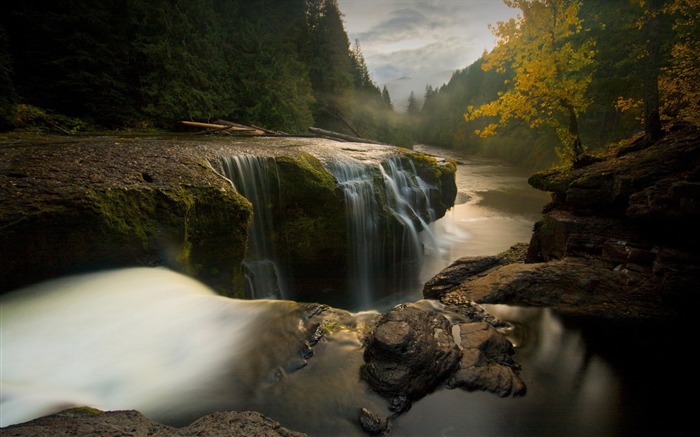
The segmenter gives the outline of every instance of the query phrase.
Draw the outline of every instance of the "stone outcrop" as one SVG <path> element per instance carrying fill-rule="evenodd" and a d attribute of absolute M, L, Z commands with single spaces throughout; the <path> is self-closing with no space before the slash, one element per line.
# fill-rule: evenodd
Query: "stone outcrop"
<path fill-rule="evenodd" d="M 73 138 L 59 137 L 0 143 L 0 233 L 1 256 L 0 293 L 59 276 L 99 270 L 133 266 L 164 266 L 197 278 L 223 295 L 246 297 L 242 262 L 246 252 L 252 207 L 215 168 L 220 159 L 239 154 L 266 156 L 273 160 L 280 193 L 273 207 L 277 229 L 274 237 L 299 289 L 337 290 L 346 277 L 347 236 L 342 196 L 333 178 L 321 163 L 337 156 L 360 157 L 364 160 L 378 162 L 392 155 L 411 160 L 429 185 L 435 218 L 440 218 L 455 200 L 454 164 L 395 147 L 321 141 L 305 138 L 241 138 L 234 141 L 191 136 L 186 138 L 168 137 L 157 138 L 115 137 Z"/>
<path fill-rule="evenodd" d="M 292 431 L 283 427 L 277 422 L 257 412 L 220 412 L 205 416 L 182 428 L 175 428 L 152 421 L 139 412 L 133 410 L 104 412 L 89 408 L 74 408 L 28 422 L 0 429 L 0 436 L 25 437 L 53 437 L 75 435 L 90 437 L 113 435 L 127 435 L 137 437 L 176 437 L 221 436 L 272 437 L 303 437 L 307 434 Z"/>
<path fill-rule="evenodd" d="M 386 434 L 390 428 L 390 419 L 409 410 L 412 403 L 441 387 L 488 391 L 502 397 L 524 395 L 526 387 L 519 375 L 520 366 L 513 359 L 514 347 L 498 330 L 509 325 L 485 312 L 480 306 L 465 300 L 442 305 L 434 301 L 427 300 L 411 304 L 402 304 L 379 317 L 372 332 L 366 336 L 364 357 L 365 363 L 361 369 L 361 376 L 375 391 L 387 398 L 392 416 L 384 419 L 370 410 L 363 409 L 360 417 L 363 428 L 371 435 Z"/>
<path fill-rule="evenodd" d="M 556 169 L 534 174 L 529 181 L 533 187 L 552 193 L 552 202 L 545 207 L 543 219 L 536 224 L 524 262 L 508 263 L 497 257 L 458 260 L 425 285 L 424 295 L 445 302 L 468 299 L 478 302 L 552 307 L 562 312 L 611 320 L 657 321 L 685 317 L 697 301 L 700 287 L 700 252 L 694 238 L 700 213 L 700 132 L 693 127 L 673 131 L 652 145 L 639 137 L 599 158 L 588 160 L 588 165 L 570 169 Z"/>

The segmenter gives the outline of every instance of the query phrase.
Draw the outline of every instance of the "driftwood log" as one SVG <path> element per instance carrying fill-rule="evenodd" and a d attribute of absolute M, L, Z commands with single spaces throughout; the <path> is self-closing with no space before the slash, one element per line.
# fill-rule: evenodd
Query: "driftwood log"
<path fill-rule="evenodd" d="M 319 136 L 344 141 L 365 143 L 382 145 L 383 143 L 378 142 L 340 133 L 326 130 L 314 127 L 310 127 L 309 131 Z"/>

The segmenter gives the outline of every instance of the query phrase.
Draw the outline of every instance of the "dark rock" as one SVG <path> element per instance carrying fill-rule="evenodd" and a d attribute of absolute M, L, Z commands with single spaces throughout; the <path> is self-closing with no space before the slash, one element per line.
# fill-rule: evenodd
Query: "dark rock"
<path fill-rule="evenodd" d="M 534 187 L 553 193 L 553 202 L 548 205 L 542 219 L 535 226 L 528 250 L 526 264 L 502 264 L 478 273 L 473 269 L 446 269 L 436 277 L 450 287 L 424 291 L 425 296 L 437 296 L 445 305 L 472 300 L 478 303 L 486 303 L 552 307 L 560 312 L 610 321 L 665 321 L 687 317 L 698 301 L 696 290 L 700 289 L 700 251 L 693 236 L 697 231 L 700 164 L 700 129 L 689 128 L 670 133 L 654 144 L 638 138 L 620 154 L 613 153 L 605 159 L 586 166 L 566 170 L 556 169 L 537 173 L 528 180 Z M 470 265 L 491 264 L 492 257 L 468 260 Z"/>
<path fill-rule="evenodd" d="M 428 299 L 437 299 L 442 295 L 457 287 L 465 279 L 493 268 L 494 267 L 502 264 L 501 260 L 495 256 L 487 257 L 464 257 L 455 261 L 435 276 L 426 282 L 423 291 L 423 296 Z"/>
<path fill-rule="evenodd" d="M 423 290 L 423 296 L 427 299 L 436 299 L 457 287 L 464 280 L 475 275 L 482 275 L 494 268 L 500 265 L 519 262 L 525 262 L 527 256 L 528 244 L 518 243 L 513 246 L 506 251 L 495 256 L 479 257 L 464 257 L 455 261 L 435 276 L 425 283 Z"/>
<path fill-rule="evenodd" d="M 361 370 L 361 375 L 375 391 L 389 398 L 389 409 L 397 416 L 409 410 L 412 402 L 431 392 L 440 385 L 452 388 L 490 391 L 500 396 L 519 395 L 525 393 L 525 385 L 518 375 L 519 365 L 513 360 L 514 348 L 507 338 L 496 330 L 496 326 L 510 326 L 505 322 L 499 321 L 473 302 L 454 300 L 443 306 L 433 301 L 426 300 L 409 305 L 400 305 L 379 318 L 375 330 L 366 337 L 365 364 Z M 445 300 L 455 297 L 459 293 L 448 293 Z"/>
<path fill-rule="evenodd" d="M 388 419 L 385 419 L 368 409 L 363 407 L 360 412 L 360 418 L 359 416 L 360 423 L 364 431 L 373 436 L 376 436 L 388 434 L 390 430 L 390 423 Z"/>
<path fill-rule="evenodd" d="M 526 390 L 526 386 L 518 374 L 519 366 L 513 359 L 514 351 L 513 345 L 493 327 L 483 321 L 457 324 L 461 341 L 462 353 L 459 370 L 451 377 L 447 383 L 449 387 L 460 387 L 467 390 L 481 390 L 496 393 L 501 397 L 523 395 Z"/>
<path fill-rule="evenodd" d="M 423 310 L 411 305 L 400 305 L 379 318 L 375 330 L 366 338 L 365 363 L 361 370 L 362 378 L 366 380 L 375 391 L 387 397 L 404 396 L 411 400 L 417 399 L 431 392 L 442 383 L 457 366 L 459 358 L 459 350 L 451 335 L 451 325 L 445 317 L 438 313 Z"/>

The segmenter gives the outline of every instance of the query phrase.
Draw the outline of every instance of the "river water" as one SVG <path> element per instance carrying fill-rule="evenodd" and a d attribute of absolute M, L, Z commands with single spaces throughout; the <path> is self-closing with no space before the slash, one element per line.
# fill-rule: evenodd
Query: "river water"
<path fill-rule="evenodd" d="M 261 411 L 286 427 L 316 436 L 365 436 L 356 421 L 360 406 L 388 415 L 385 402 L 358 380 L 363 350 L 357 329 L 343 329 L 316 346 L 314 356 L 303 366 L 294 359 L 304 318 L 304 307 L 289 301 L 243 301 L 217 296 L 191 279 L 160 269 L 127 269 L 64 279 L 37 287 L 27 297 L 3 296 L 0 311 L 2 343 L 2 426 L 19 422 L 69 406 L 86 404 L 105 409 L 138 409 L 153 419 L 180 426 L 203 414 L 226 409 Z M 490 393 L 440 389 L 418 401 L 407 413 L 393 420 L 391 436 L 587 436 L 690 435 L 691 405 L 682 394 L 694 395 L 694 368 L 684 333 L 669 332 L 659 327 L 637 326 L 623 328 L 567 318 L 550 310 L 490 305 L 487 311 L 514 324 L 510 335 L 528 392 L 521 398 L 500 398 Z M 547 196 L 526 186 L 527 172 L 493 162 L 455 157 L 461 161 L 457 174 L 458 204 L 430 228 L 432 236 L 424 239 L 428 256 L 421 277 L 428 278 L 461 256 L 493 255 L 518 242 L 527 242 Z M 352 313 L 356 326 L 377 312 Z M 446 153 L 422 146 L 419 150 L 437 155 Z M 376 307 L 383 311 L 391 302 L 378 302 Z"/>

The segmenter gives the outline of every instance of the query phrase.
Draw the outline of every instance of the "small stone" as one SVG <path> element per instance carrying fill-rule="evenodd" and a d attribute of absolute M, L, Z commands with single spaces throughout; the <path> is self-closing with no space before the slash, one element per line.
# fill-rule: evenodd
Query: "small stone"
<path fill-rule="evenodd" d="M 364 431 L 373 436 L 384 435 L 389 429 L 389 421 L 380 417 L 380 416 L 366 408 L 363 407 L 360 412 L 359 420 L 362 427 Z"/>

